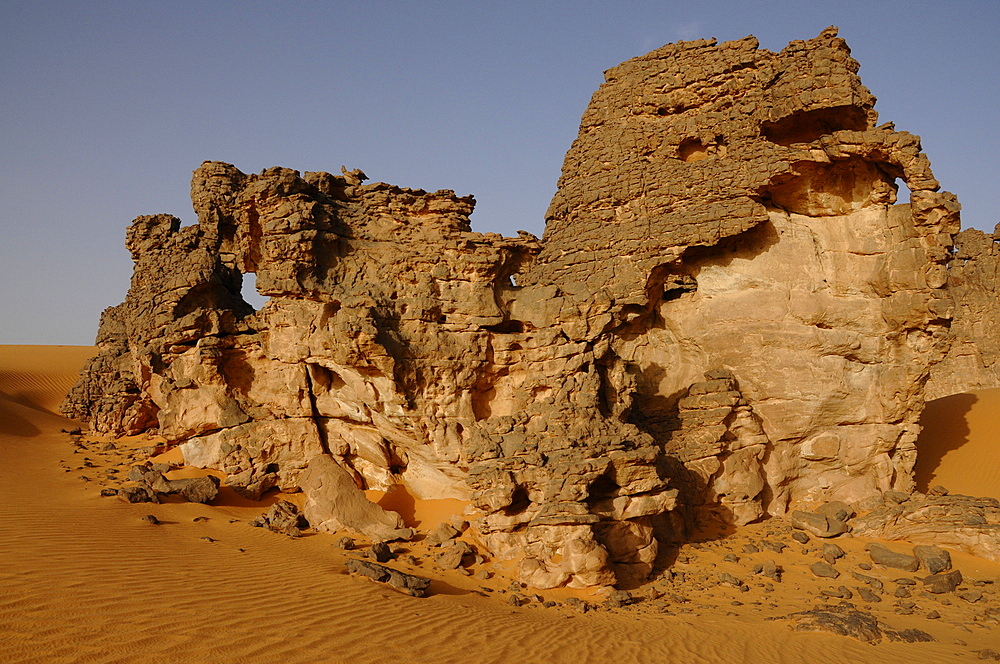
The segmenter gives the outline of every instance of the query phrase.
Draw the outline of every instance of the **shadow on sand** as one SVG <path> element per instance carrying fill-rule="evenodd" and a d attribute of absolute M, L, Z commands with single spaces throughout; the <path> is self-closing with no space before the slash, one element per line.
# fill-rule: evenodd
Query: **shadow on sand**
<path fill-rule="evenodd" d="M 937 469 L 948 452 L 959 449 L 969 441 L 970 429 L 966 418 L 973 405 L 979 399 L 973 394 L 956 394 L 928 402 L 920 418 L 921 432 L 916 442 L 917 456 L 914 472 L 916 487 L 919 492 L 927 492 Z"/>

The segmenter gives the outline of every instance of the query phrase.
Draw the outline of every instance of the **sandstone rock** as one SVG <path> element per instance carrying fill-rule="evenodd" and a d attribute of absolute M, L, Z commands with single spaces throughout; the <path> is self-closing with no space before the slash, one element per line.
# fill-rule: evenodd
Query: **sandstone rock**
<path fill-rule="evenodd" d="M 888 490 L 883 493 L 884 500 L 896 504 L 902 504 L 910 499 L 910 495 L 902 492 L 892 490 Z"/>
<path fill-rule="evenodd" d="M 364 493 L 358 488 L 350 474 L 330 456 L 321 455 L 311 458 L 302 479 L 302 489 L 306 495 L 303 513 L 311 525 L 318 530 L 333 532 L 347 528 L 377 541 L 409 540 L 414 536 L 414 530 L 405 527 L 401 515 L 386 510 L 368 500 Z"/>
<path fill-rule="evenodd" d="M 835 560 L 844 557 L 846 554 L 842 547 L 831 542 L 824 542 L 822 546 L 822 552 L 824 556 Z"/>
<path fill-rule="evenodd" d="M 466 542 L 462 541 L 458 541 L 444 549 L 436 558 L 439 565 L 444 569 L 456 569 L 462 565 L 464 557 L 473 553 L 471 546 Z"/>
<path fill-rule="evenodd" d="M 825 503 L 815 510 L 816 513 L 824 515 L 833 520 L 846 523 L 849 519 L 855 515 L 855 512 L 851 506 L 841 501 Z"/>
<path fill-rule="evenodd" d="M 834 537 L 848 531 L 848 526 L 844 522 L 828 516 L 811 512 L 796 510 L 791 513 L 791 523 L 794 528 L 798 528 L 807 531 L 815 536 L 825 538 Z"/>
<path fill-rule="evenodd" d="M 144 503 L 146 502 L 159 503 L 160 501 L 154 490 L 148 485 L 143 483 L 133 486 L 128 486 L 118 489 L 117 494 L 118 497 L 128 503 Z"/>
<path fill-rule="evenodd" d="M 932 574 L 949 571 L 952 564 L 950 555 L 946 550 L 934 545 L 917 545 L 913 547 L 913 554 L 920 562 L 923 567 Z"/>
<path fill-rule="evenodd" d="M 175 492 L 179 492 L 187 501 L 207 504 L 214 500 L 218 494 L 220 482 L 217 477 L 209 475 L 203 477 L 174 480 L 170 480 L 168 493 Z"/>
<path fill-rule="evenodd" d="M 824 605 L 814 609 L 793 614 L 788 616 L 795 631 L 812 631 L 825 632 L 853 638 L 871 644 L 881 643 L 884 637 L 894 641 L 934 641 L 931 636 L 919 630 L 910 629 L 897 631 L 882 623 L 872 614 L 857 610 L 852 604 L 844 602 L 839 605 Z"/>
<path fill-rule="evenodd" d="M 935 594 L 941 594 L 954 591 L 962 582 L 963 578 L 960 570 L 951 570 L 953 571 L 939 573 L 928 576 L 923 579 L 923 586 L 925 591 Z"/>
<path fill-rule="evenodd" d="M 928 496 L 919 499 L 915 498 L 898 505 L 887 505 L 854 520 L 855 532 L 866 537 L 890 540 L 903 540 L 930 545 L 945 546 L 996 562 L 1000 561 L 1000 501 L 992 498 L 976 498 L 950 495 L 946 496 Z"/>
<path fill-rule="evenodd" d="M 414 597 L 425 597 L 430 585 L 430 579 L 408 574 L 389 567 L 358 559 L 351 558 L 346 561 L 345 566 L 349 572 L 370 578 L 377 582 L 384 583 Z"/>
<path fill-rule="evenodd" d="M 102 314 L 98 349 L 62 408 L 100 433 L 131 434 L 153 429 L 182 449 L 186 464 L 223 471 L 227 485 L 254 499 L 274 487 L 306 491 L 309 521 L 323 530 L 349 526 L 378 540 L 407 535 L 400 521 L 364 500 L 360 490 L 402 488 L 418 499 L 453 498 L 472 502 L 469 521 L 480 541 L 500 560 L 523 556 L 520 577 L 540 587 L 626 584 L 648 578 L 662 542 L 681 541 L 700 520 L 744 524 L 809 503 L 863 504 L 890 491 L 910 492 L 924 383 L 948 350 L 951 313 L 976 298 L 949 295 L 952 236 L 958 231 L 958 202 L 938 186 L 917 137 L 880 124 L 847 45 L 832 28 L 777 53 L 760 49 L 754 37 L 721 44 L 705 40 L 668 45 L 610 69 L 586 112 L 547 214 L 544 241 L 471 232 L 472 198 L 366 182 L 358 169 L 303 174 L 283 167 L 246 175 L 227 163 L 206 162 L 194 172 L 191 190 L 198 223 L 184 228 L 170 215 L 139 216 L 127 230 L 126 245 L 136 266 L 126 300 Z M 269 302 L 256 312 L 239 295 L 249 272 Z M 848 529 L 837 510 L 809 531 L 827 538 Z M 897 178 L 912 192 L 909 205 L 894 205 Z"/>
<path fill-rule="evenodd" d="M 839 571 L 833 566 L 826 562 L 820 561 L 810 565 L 810 569 L 815 576 L 823 578 L 838 578 L 840 575 Z"/>
<path fill-rule="evenodd" d="M 373 559 L 380 564 L 391 560 L 395 557 L 386 542 L 375 542 L 370 548 L 367 553 L 368 557 Z"/>
<path fill-rule="evenodd" d="M 298 537 L 302 536 L 301 529 L 309 526 L 306 519 L 300 512 L 296 505 L 288 501 L 279 501 L 271 506 L 267 512 L 248 522 L 250 526 L 266 528 L 274 532 L 287 535 L 291 537 Z"/>
<path fill-rule="evenodd" d="M 874 592 L 868 588 L 862 587 L 857 588 L 859 595 L 863 601 L 868 602 L 874 603 L 878 603 L 882 601 L 880 597 Z"/>
<path fill-rule="evenodd" d="M 919 567 L 919 561 L 916 557 L 901 553 L 892 551 L 883 545 L 876 543 L 869 543 L 865 548 L 868 552 L 873 562 L 881 566 L 911 572 L 915 572 Z"/>

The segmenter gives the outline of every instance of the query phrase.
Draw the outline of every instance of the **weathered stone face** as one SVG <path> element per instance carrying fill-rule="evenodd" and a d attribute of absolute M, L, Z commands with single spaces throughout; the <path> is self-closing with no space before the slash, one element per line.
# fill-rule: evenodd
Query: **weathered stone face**
<path fill-rule="evenodd" d="M 654 567 L 660 541 L 683 538 L 686 525 L 711 512 L 740 525 L 815 499 L 860 500 L 890 488 L 910 489 L 917 420 L 930 367 L 946 352 L 952 303 L 943 287 L 958 207 L 952 195 L 939 192 L 916 137 L 875 124 L 874 99 L 861 84 L 845 43 L 831 30 L 776 54 L 758 49 L 753 37 L 721 45 L 703 41 L 670 45 L 614 68 L 589 105 L 550 209 L 544 241 L 470 232 L 473 199 L 364 182 L 359 170 L 336 175 L 275 168 L 250 176 L 224 163 L 206 162 L 194 174 L 191 192 L 199 224 L 184 228 L 170 216 L 139 217 L 127 233 L 136 271 L 126 302 L 105 312 L 95 357 L 64 407 L 108 433 L 132 433 L 152 427 L 181 446 L 188 463 L 225 470 L 231 485 L 254 497 L 273 487 L 343 486 L 322 473 L 333 462 L 363 488 L 406 487 L 415 497 L 470 500 L 473 526 L 496 557 L 520 557 L 521 579 L 538 587 L 599 585 L 644 579 Z M 256 312 L 239 297 L 242 275 L 253 271 L 268 303 Z M 897 176 L 912 190 L 911 205 L 893 206 Z"/>

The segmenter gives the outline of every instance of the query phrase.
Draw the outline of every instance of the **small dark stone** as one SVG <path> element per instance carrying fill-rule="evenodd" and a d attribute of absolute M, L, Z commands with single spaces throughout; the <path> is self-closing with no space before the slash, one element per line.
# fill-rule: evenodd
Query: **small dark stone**
<path fill-rule="evenodd" d="M 161 523 L 156 516 L 151 514 L 148 514 L 143 517 L 143 520 L 151 524 L 155 525 Z"/>
<path fill-rule="evenodd" d="M 825 557 L 833 558 L 835 560 L 845 556 L 845 551 L 837 544 L 830 542 L 823 542 L 822 547 L 822 552 Z"/>
<path fill-rule="evenodd" d="M 825 578 L 836 578 L 840 576 L 840 572 L 831 565 L 823 560 L 810 565 L 810 569 L 815 576 Z"/>
<path fill-rule="evenodd" d="M 761 549 L 766 549 L 774 552 L 780 554 L 783 552 L 784 548 L 788 548 L 785 544 L 764 539 L 759 542 Z"/>
<path fill-rule="evenodd" d="M 742 581 L 737 578 L 731 574 L 727 573 L 719 573 L 718 578 L 719 582 L 725 584 L 733 586 L 738 587 L 742 585 Z"/>
<path fill-rule="evenodd" d="M 983 596 L 983 592 L 976 590 L 968 590 L 964 591 L 957 592 L 958 597 L 970 603 L 974 603 L 979 601 Z"/>
<path fill-rule="evenodd" d="M 389 545 L 385 542 L 375 542 L 370 548 L 367 553 L 368 557 L 373 559 L 380 563 L 388 562 L 395 557 L 391 551 Z"/>
<path fill-rule="evenodd" d="M 791 537 L 801 544 L 807 544 L 810 540 L 809 535 L 804 532 L 797 531 L 792 533 Z"/>
<path fill-rule="evenodd" d="M 953 570 L 951 571 L 928 576 L 923 579 L 924 589 L 928 592 L 935 594 L 940 594 L 954 591 L 962 582 L 963 578 L 959 570 Z"/>
<path fill-rule="evenodd" d="M 106 488 L 101 490 L 100 495 L 104 497 L 112 497 L 118 495 L 118 490 L 111 488 Z"/>
<path fill-rule="evenodd" d="M 866 602 L 877 603 L 882 601 L 880 597 L 868 588 L 864 587 L 857 588 L 859 596 Z"/>
<path fill-rule="evenodd" d="M 346 551 L 355 549 L 355 541 L 351 537 L 343 536 L 336 540 L 335 545 L 338 548 Z"/>

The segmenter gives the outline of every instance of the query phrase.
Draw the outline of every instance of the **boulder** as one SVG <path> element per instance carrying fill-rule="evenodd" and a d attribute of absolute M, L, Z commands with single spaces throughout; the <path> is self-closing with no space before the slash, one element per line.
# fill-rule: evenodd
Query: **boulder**
<path fill-rule="evenodd" d="M 414 535 L 414 530 L 405 527 L 402 517 L 398 514 L 384 509 L 369 500 L 350 474 L 329 455 L 318 455 L 310 460 L 302 477 L 302 489 L 306 496 L 303 512 L 309 523 L 318 530 L 332 532 L 348 529 L 376 541 L 410 540 Z"/>
<path fill-rule="evenodd" d="M 279 501 L 271 506 L 268 511 L 250 521 L 249 525 L 255 527 L 263 527 L 277 533 L 284 534 L 290 537 L 300 537 L 302 534 L 301 530 L 309 525 L 306 519 L 295 504 L 288 501 Z"/>
<path fill-rule="evenodd" d="M 790 516 L 791 524 L 794 528 L 804 530 L 817 537 L 828 538 L 837 536 L 847 532 L 849 528 L 845 522 L 829 516 L 812 512 L 797 510 L 792 512 Z"/>
<path fill-rule="evenodd" d="M 895 552 L 883 545 L 878 543 L 870 543 L 864 547 L 868 552 L 873 562 L 884 567 L 911 572 L 917 571 L 920 565 L 919 560 L 915 557 L 907 554 Z"/>
<path fill-rule="evenodd" d="M 933 575 L 942 572 L 946 572 L 950 570 L 952 565 L 950 554 L 945 550 L 935 545 L 917 545 L 913 547 L 913 554 L 920 562 L 925 569 Z"/>
<path fill-rule="evenodd" d="M 925 591 L 935 594 L 940 594 L 952 592 L 962 583 L 963 579 L 961 572 L 958 570 L 950 570 L 952 571 L 933 574 L 928 576 L 923 579 L 923 586 Z"/>
<path fill-rule="evenodd" d="M 126 486 L 118 489 L 117 496 L 124 501 L 130 503 L 145 503 L 150 502 L 155 503 L 159 503 L 160 501 L 155 491 L 147 484 L 141 483 L 133 486 Z"/>

